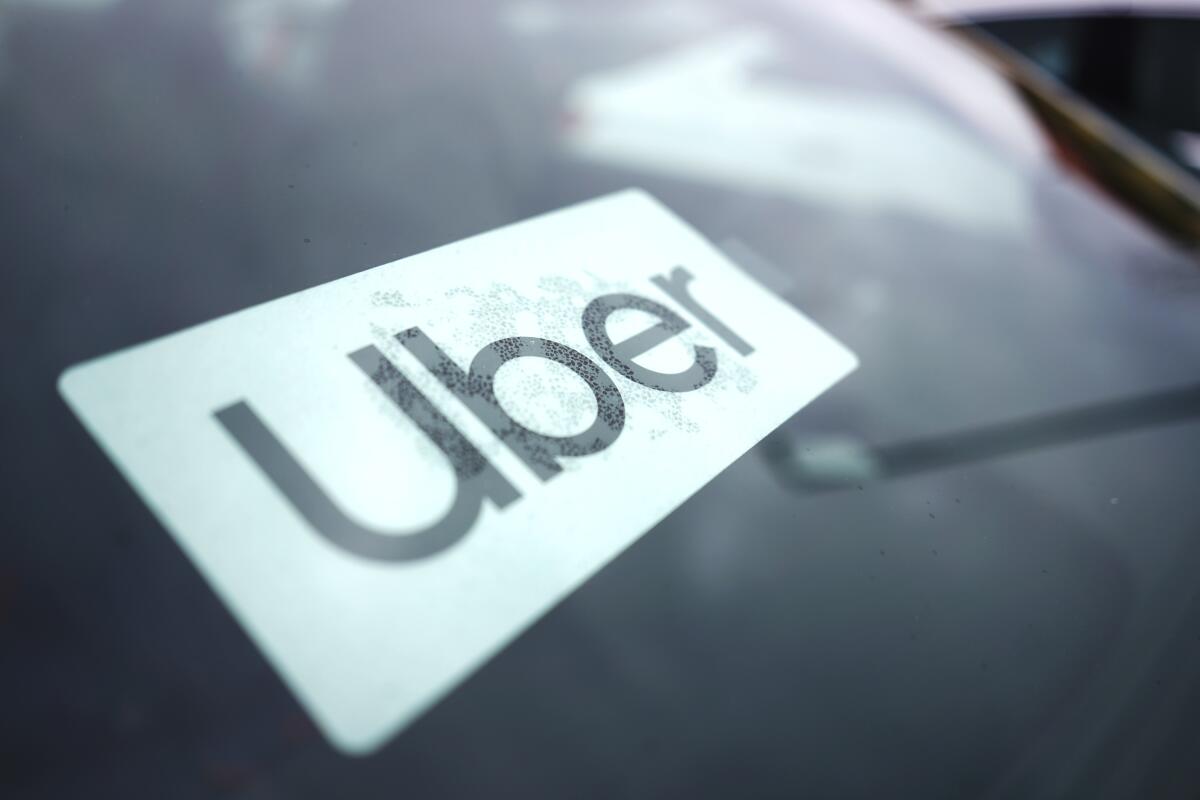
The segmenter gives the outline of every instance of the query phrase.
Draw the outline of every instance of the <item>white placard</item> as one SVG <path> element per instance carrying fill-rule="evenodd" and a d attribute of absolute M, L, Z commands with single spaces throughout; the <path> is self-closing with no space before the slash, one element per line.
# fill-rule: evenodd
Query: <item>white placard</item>
<path fill-rule="evenodd" d="M 60 379 L 60 391 L 83 422 L 206 577 L 337 747 L 349 753 L 368 753 L 400 730 L 758 441 L 856 366 L 854 354 L 756 282 L 649 195 L 627 190 L 292 294 L 71 368 Z"/>

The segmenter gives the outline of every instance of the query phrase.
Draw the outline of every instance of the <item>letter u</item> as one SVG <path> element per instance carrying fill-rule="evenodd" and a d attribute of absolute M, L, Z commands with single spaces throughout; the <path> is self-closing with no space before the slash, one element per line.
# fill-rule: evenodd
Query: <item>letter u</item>
<path fill-rule="evenodd" d="M 349 354 L 352 361 L 409 417 L 448 459 L 456 476 L 456 494 L 450 510 L 438 521 L 419 531 L 381 532 L 354 521 L 335 503 L 244 399 L 214 412 L 214 416 L 317 532 L 339 547 L 362 557 L 383 561 L 408 561 L 429 557 L 455 544 L 469 532 L 477 519 L 485 496 L 501 509 L 520 498 L 520 494 L 472 443 L 375 347 L 368 346 Z"/>

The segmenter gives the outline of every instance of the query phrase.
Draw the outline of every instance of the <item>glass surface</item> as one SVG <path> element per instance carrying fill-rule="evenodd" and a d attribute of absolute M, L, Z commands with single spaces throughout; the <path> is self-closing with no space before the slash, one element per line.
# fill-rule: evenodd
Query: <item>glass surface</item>
<path fill-rule="evenodd" d="M 968 51 L 883 5 L 663 2 L 592 3 L 178 2 L 12 2 L 0 10 L 0 184 L 3 188 L 3 527 L 0 598 L 5 703 L 0 790 L 6 797 L 531 796 L 1194 797 L 1200 785 L 1200 596 L 1200 509 L 1200 265 L 1105 193 L 1063 167 L 1018 95 Z M 650 192 L 859 355 L 860 370 L 774 432 L 376 756 L 351 760 L 333 751 L 203 580 L 59 399 L 54 382 L 68 365 L 414 253 L 630 185 Z"/>

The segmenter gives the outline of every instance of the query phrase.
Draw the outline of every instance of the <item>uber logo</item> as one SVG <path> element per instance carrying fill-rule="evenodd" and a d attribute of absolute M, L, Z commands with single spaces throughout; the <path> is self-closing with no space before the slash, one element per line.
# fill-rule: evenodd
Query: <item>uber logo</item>
<path fill-rule="evenodd" d="M 582 353 L 556 341 L 534 337 L 512 337 L 490 342 L 477 353 L 466 372 L 450 358 L 417 326 L 400 333 L 396 338 L 544 482 L 561 472 L 558 458 L 587 456 L 602 451 L 616 441 L 624 427 L 626 408 L 620 389 L 595 362 Z M 418 531 L 405 531 L 402 536 L 370 529 L 346 514 L 245 401 L 239 401 L 215 413 L 217 418 L 315 529 L 332 543 L 360 556 L 386 561 L 419 560 L 457 543 L 474 525 L 485 497 L 501 509 L 520 498 L 520 493 L 389 359 L 370 344 L 349 354 L 350 358 L 404 414 L 410 418 L 444 455 L 454 471 L 456 486 L 453 503 L 441 519 Z M 718 358 L 712 347 L 696 346 L 691 365 L 680 372 L 662 373 L 636 364 L 635 359 L 690 327 L 689 322 L 659 302 L 634 294 L 622 293 L 597 297 L 582 311 L 581 326 L 591 346 L 610 367 L 628 380 L 659 391 L 686 392 L 704 388 L 717 374 Z M 596 402 L 595 419 L 585 431 L 569 436 L 551 436 L 525 427 L 503 408 L 494 391 L 495 375 L 502 365 L 521 357 L 542 357 L 570 369 L 588 385 Z M 668 277 L 656 277 L 653 282 L 704 321 L 737 352 L 748 355 L 754 349 L 693 299 L 687 289 L 693 275 L 679 266 Z M 609 316 L 621 309 L 643 311 L 659 319 L 655 325 L 615 345 L 606 330 Z"/>
<path fill-rule="evenodd" d="M 381 746 L 778 425 L 855 368 L 855 356 L 789 305 L 760 286 L 645 192 L 627 190 L 275 300 L 75 367 L 58 381 L 62 396 L 198 568 L 334 744 L 346 753 L 365 754 Z"/>

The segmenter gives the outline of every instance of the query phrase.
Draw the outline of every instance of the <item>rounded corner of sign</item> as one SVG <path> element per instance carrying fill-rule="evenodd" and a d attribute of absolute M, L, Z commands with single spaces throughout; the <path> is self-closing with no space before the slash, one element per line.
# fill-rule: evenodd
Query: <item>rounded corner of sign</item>
<path fill-rule="evenodd" d="M 656 197 L 643 187 L 634 185 L 627 187 L 617 192 L 615 196 L 629 201 L 638 202 L 652 205 L 656 207 L 662 207 L 662 205 Z"/>
<path fill-rule="evenodd" d="M 87 365 L 83 364 L 75 364 L 68 367 L 59 374 L 56 380 L 56 387 L 58 392 L 61 397 L 69 401 L 74 394 L 85 370 Z"/>
<path fill-rule="evenodd" d="M 843 345 L 845 368 L 844 372 L 847 376 L 857 370 L 861 365 L 861 361 L 856 353 Z"/>
<path fill-rule="evenodd" d="M 335 726 L 322 725 L 322 730 L 329 744 L 343 756 L 360 759 L 370 756 L 379 751 L 389 738 L 390 730 L 369 730 L 369 731 L 341 729 Z"/>

